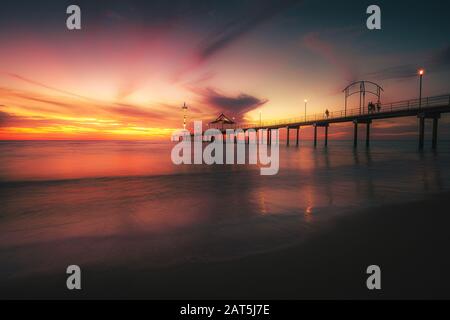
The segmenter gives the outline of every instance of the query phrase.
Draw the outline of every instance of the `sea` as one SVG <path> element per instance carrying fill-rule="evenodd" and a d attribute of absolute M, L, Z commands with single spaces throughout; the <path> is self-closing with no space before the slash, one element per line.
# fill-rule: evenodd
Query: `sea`
<path fill-rule="evenodd" d="M 369 149 L 360 144 L 355 150 L 351 141 L 331 141 L 327 149 L 321 144 L 315 149 L 310 141 L 301 141 L 300 146 L 279 144 L 279 170 L 277 175 L 261 175 L 260 165 L 241 164 L 219 165 L 174 165 L 171 159 L 172 142 L 136 141 L 0 141 L 0 277 L 6 280 L 42 274 L 64 273 L 67 265 L 112 267 L 127 270 L 146 268 L 156 268 L 184 263 L 228 260 L 287 247 L 306 241 L 313 235 L 331 228 L 339 216 L 357 214 L 375 208 L 382 209 L 390 205 L 416 201 L 450 190 L 450 141 L 440 141 L 438 150 L 433 152 L 428 144 L 422 153 L 418 151 L 417 141 L 373 141 Z"/>

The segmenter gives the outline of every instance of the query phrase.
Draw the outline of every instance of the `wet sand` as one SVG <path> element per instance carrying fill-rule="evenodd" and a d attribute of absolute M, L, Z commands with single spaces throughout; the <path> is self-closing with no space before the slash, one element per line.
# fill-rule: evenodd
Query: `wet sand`
<path fill-rule="evenodd" d="M 303 243 L 289 248 L 250 256 L 230 261 L 209 263 L 190 262 L 175 266 L 159 268 L 140 268 L 136 265 L 124 266 L 83 267 L 81 291 L 75 292 L 65 289 L 66 275 L 31 277 L 0 282 L 0 298 L 135 298 L 158 299 L 298 299 L 400 299 L 411 298 L 415 299 L 450 298 L 450 259 L 449 255 L 450 237 L 450 215 L 445 203 L 450 194 L 444 193 L 431 196 L 423 201 L 381 207 L 337 217 L 334 222 Z M 381 291 L 369 291 L 366 287 L 366 267 L 374 263 L 382 267 Z"/>

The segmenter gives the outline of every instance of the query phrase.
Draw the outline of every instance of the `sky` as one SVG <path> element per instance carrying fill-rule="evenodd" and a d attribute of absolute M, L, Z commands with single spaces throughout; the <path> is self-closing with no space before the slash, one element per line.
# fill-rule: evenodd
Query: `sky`
<path fill-rule="evenodd" d="M 188 104 L 188 127 L 195 120 L 212 121 L 222 112 L 239 122 L 278 119 L 299 117 L 304 115 L 304 99 L 308 99 L 307 114 L 342 110 L 344 103 L 343 89 L 353 81 L 370 80 L 380 84 L 384 90 L 381 101 L 388 102 L 418 98 L 418 68 L 425 68 L 424 97 L 450 93 L 450 23 L 447 15 L 450 10 L 449 1 L 376 1 L 381 10 L 381 30 L 369 30 L 366 26 L 366 9 L 373 1 L 263 0 L 192 1 L 184 0 L 133 0 L 127 1 L 109 0 L 33 1 L 16 0 L 1 2 L 0 20 L 0 140 L 17 139 L 152 139 L 167 137 L 183 123 L 182 104 Z M 388 138 L 416 135 L 416 119 L 410 118 L 399 121 L 388 120 L 378 123 L 380 137 Z M 82 30 L 67 30 L 66 25 L 66 7 L 76 3 L 81 9 Z M 330 134 L 344 138 L 350 133 L 345 126 L 337 126 Z M 356 106 L 358 102 L 354 98 L 349 104 Z"/>

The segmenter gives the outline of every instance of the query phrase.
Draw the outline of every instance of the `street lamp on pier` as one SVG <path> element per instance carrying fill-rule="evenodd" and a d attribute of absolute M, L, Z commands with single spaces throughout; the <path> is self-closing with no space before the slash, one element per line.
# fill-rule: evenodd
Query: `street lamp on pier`
<path fill-rule="evenodd" d="M 425 70 L 424 69 L 420 69 L 418 72 L 419 76 L 419 108 L 421 108 L 422 100 L 422 88 L 423 76 L 425 72 Z"/>
<path fill-rule="evenodd" d="M 304 107 L 305 113 L 304 111 L 305 115 L 305 121 L 306 123 L 307 109 L 307 104 L 308 100 L 306 99 L 304 99 Z"/>

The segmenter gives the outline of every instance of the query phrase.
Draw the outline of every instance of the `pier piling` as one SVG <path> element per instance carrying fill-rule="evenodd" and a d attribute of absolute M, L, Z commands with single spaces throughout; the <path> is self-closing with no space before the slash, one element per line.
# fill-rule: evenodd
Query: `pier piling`
<path fill-rule="evenodd" d="M 358 140 L 358 122 L 356 121 L 354 121 L 354 148 L 358 147 L 357 146 Z"/>
<path fill-rule="evenodd" d="M 289 139 L 290 141 L 289 135 L 290 129 L 288 125 L 287 130 L 287 146 L 289 146 Z"/>
<path fill-rule="evenodd" d="M 432 149 L 434 149 L 434 151 L 437 147 L 437 142 L 438 128 L 438 124 L 439 116 L 435 116 L 433 119 L 433 123 L 432 140 Z"/>
<path fill-rule="evenodd" d="M 366 125 L 366 147 L 369 147 L 370 145 L 370 129 L 371 123 L 369 120 Z"/>
<path fill-rule="evenodd" d="M 422 150 L 424 146 L 424 142 L 425 126 L 425 117 L 423 116 L 419 116 L 419 149 Z"/>
<path fill-rule="evenodd" d="M 317 124 L 314 124 L 314 147 L 318 146 L 317 145 Z"/>

